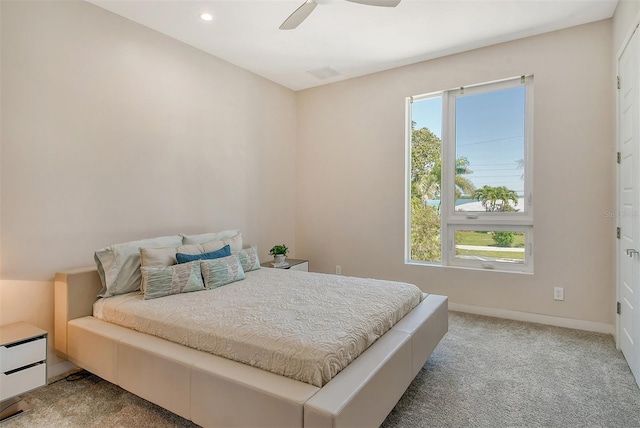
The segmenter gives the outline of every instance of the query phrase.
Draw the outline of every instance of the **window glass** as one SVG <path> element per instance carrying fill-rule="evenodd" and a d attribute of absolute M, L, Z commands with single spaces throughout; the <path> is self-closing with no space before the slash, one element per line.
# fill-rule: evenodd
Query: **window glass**
<path fill-rule="evenodd" d="M 456 260 L 465 260 L 477 262 L 495 262 L 524 264 L 526 256 L 526 245 L 525 241 L 526 235 L 524 231 L 508 230 L 454 230 L 455 254 Z"/>
<path fill-rule="evenodd" d="M 455 210 L 469 212 L 523 212 L 527 209 L 524 203 L 525 131 L 525 86 L 517 87 L 474 94 L 457 96 L 455 102 Z"/>

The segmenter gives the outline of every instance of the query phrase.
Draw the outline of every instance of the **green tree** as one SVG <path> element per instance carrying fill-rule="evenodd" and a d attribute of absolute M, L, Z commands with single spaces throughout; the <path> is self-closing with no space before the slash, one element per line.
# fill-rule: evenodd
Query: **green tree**
<path fill-rule="evenodd" d="M 441 221 L 439 207 L 435 207 L 428 204 L 428 200 L 440 200 L 441 196 L 442 168 L 442 142 L 433 132 L 426 128 L 415 129 L 416 123 L 412 121 L 411 160 L 410 170 L 411 176 L 411 259 L 417 260 L 437 262 L 441 261 L 441 239 L 440 235 Z M 456 198 L 466 195 L 472 195 L 475 189 L 472 183 L 463 175 L 473 173 L 469 168 L 469 161 L 463 157 L 456 159 L 455 174 L 455 194 Z"/>
<path fill-rule="evenodd" d="M 440 216 L 439 210 L 436 207 L 424 204 L 421 198 L 417 196 L 411 199 L 411 259 L 432 262 L 439 262 L 441 258 Z"/>
<path fill-rule="evenodd" d="M 441 140 L 427 128 L 415 129 L 416 123 L 412 121 L 411 161 L 411 259 L 436 262 L 441 260 L 440 227 L 440 214 L 438 208 L 428 205 L 427 200 L 440 200 L 441 166 Z"/>
<path fill-rule="evenodd" d="M 435 200 L 440 198 L 441 156 L 441 140 L 427 128 L 415 129 L 416 122 L 412 122 L 411 159 L 411 192 L 412 196 L 419 196 L 426 200 Z"/>
<path fill-rule="evenodd" d="M 427 128 L 415 129 L 416 123 L 412 121 L 411 164 L 411 172 L 412 196 L 420 195 L 424 200 L 439 200 L 441 196 L 442 168 L 442 158 L 441 154 L 442 144 L 441 140 Z M 473 172 L 469 167 L 469 160 L 465 157 L 460 157 L 456 159 L 455 172 L 455 194 L 456 200 L 465 195 L 472 196 L 475 188 L 472 182 L 464 176 Z"/>
<path fill-rule="evenodd" d="M 515 240 L 515 236 L 513 232 L 507 231 L 494 231 L 492 237 L 497 246 L 502 247 L 511 247 Z"/>
<path fill-rule="evenodd" d="M 512 212 L 516 211 L 515 206 L 518 202 L 518 197 L 516 192 L 504 186 L 494 187 L 485 185 L 481 188 L 476 190 L 473 194 L 474 199 L 481 201 L 483 206 L 487 212 Z"/>

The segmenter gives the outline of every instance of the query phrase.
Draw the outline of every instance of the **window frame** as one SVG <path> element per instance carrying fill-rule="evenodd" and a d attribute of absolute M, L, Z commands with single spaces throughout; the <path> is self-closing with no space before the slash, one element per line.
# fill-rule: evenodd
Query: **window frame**
<path fill-rule="evenodd" d="M 450 262 L 448 266 L 459 267 L 473 268 L 477 269 L 528 273 L 533 271 L 533 227 L 512 225 L 488 225 L 484 224 L 471 227 L 464 225 L 452 225 L 447 228 L 447 248 L 447 258 Z M 454 237 L 457 230 L 492 231 L 500 231 L 525 232 L 525 242 L 524 247 L 525 257 L 523 263 L 488 261 L 465 259 L 456 258 Z"/>
<path fill-rule="evenodd" d="M 533 75 L 510 78 L 453 89 L 445 90 L 406 98 L 405 187 L 405 264 L 411 264 L 459 267 L 512 272 L 533 273 L 533 140 Z M 454 206 L 455 184 L 456 138 L 455 132 L 456 102 L 458 97 L 502 90 L 521 86 L 525 87 L 524 147 L 524 194 L 526 210 L 522 212 L 456 212 Z M 411 198 L 412 102 L 417 101 L 442 96 L 442 167 L 440 205 L 441 227 L 441 263 L 411 260 Z M 525 232 L 525 263 L 493 262 L 470 260 L 461 260 L 455 256 L 454 234 L 456 230 L 507 230 Z"/>

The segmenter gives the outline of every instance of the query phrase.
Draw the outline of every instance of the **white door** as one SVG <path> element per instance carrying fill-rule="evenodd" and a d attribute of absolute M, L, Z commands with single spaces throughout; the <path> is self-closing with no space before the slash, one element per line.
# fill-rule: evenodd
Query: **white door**
<path fill-rule="evenodd" d="M 638 216 L 640 207 L 640 174 L 638 158 L 640 151 L 640 101 L 639 97 L 640 69 L 639 36 L 637 28 L 618 60 L 619 83 L 618 100 L 618 139 L 620 162 L 618 174 L 618 224 L 620 231 L 618 246 L 618 300 L 619 304 L 618 335 L 618 344 L 628 362 L 636 381 L 640 384 L 640 256 L 640 217 Z"/>

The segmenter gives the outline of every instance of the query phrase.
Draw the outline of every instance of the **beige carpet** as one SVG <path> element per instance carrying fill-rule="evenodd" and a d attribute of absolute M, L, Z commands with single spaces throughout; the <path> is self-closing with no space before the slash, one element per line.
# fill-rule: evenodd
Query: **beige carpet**
<path fill-rule="evenodd" d="M 384 423 L 383 428 L 403 427 L 640 427 L 640 392 L 620 352 L 616 350 L 612 336 L 451 312 L 449 332 Z M 76 375 L 56 382 L 22 397 L 33 406 L 33 410 L 0 424 L 0 428 L 45 427 L 192 427 L 196 425 L 92 375 Z"/>

